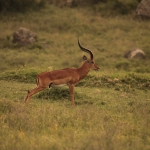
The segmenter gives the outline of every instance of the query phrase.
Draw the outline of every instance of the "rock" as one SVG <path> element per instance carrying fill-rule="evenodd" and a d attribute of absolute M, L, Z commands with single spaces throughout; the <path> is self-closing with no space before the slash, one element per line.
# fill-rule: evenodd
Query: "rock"
<path fill-rule="evenodd" d="M 28 29 L 20 27 L 20 28 L 13 33 L 13 42 L 16 43 L 17 43 L 21 46 L 23 46 L 34 43 L 37 39 L 37 35 Z"/>
<path fill-rule="evenodd" d="M 142 0 L 137 7 L 136 11 L 136 15 L 139 16 L 143 17 L 150 18 L 150 0 Z"/>
<path fill-rule="evenodd" d="M 144 51 L 138 48 L 137 49 L 131 50 L 127 52 L 124 56 L 126 58 L 134 58 L 145 59 L 145 55 Z"/>

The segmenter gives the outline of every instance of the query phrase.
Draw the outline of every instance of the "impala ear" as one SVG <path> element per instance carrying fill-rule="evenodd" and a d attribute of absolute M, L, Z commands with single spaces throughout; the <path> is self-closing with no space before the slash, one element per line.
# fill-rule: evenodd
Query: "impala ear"
<path fill-rule="evenodd" d="M 84 54 L 83 59 L 83 60 L 87 60 L 87 58 Z"/>

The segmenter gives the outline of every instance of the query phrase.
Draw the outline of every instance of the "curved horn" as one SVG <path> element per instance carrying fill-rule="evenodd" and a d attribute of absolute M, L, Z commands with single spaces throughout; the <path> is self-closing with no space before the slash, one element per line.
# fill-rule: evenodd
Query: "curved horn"
<path fill-rule="evenodd" d="M 84 48 L 80 43 L 78 38 L 78 44 L 81 50 L 83 50 L 85 52 L 89 53 L 91 58 L 92 61 L 93 59 L 93 54 L 91 50 Z"/>

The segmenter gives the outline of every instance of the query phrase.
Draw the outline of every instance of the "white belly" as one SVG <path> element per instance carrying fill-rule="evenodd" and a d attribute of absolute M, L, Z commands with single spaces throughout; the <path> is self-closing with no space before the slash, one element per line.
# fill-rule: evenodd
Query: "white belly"
<path fill-rule="evenodd" d="M 60 87 L 68 85 L 66 84 L 55 85 L 53 84 L 50 86 L 55 87 Z"/>

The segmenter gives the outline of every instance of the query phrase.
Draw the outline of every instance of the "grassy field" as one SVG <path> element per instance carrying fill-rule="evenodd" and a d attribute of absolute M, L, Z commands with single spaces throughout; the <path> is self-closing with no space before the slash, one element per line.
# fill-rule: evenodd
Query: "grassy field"
<path fill-rule="evenodd" d="M 67 150 L 134 150 L 150 150 L 150 64 L 150 25 L 149 21 L 135 20 L 133 14 L 126 16 L 118 16 L 111 18 L 103 18 L 100 14 L 93 11 L 89 8 L 82 9 L 80 8 L 59 8 L 52 6 L 48 6 L 38 12 L 29 12 L 25 14 L 0 15 L 0 58 L 1 62 L 0 69 L 1 69 L 0 78 L 0 150 L 18 150 L 22 149 L 37 150 L 45 149 L 60 150 L 60 149 Z M 101 69 L 97 72 L 91 71 L 86 78 L 79 83 L 75 88 L 75 100 L 76 106 L 72 108 L 70 100 L 68 88 L 64 87 L 57 89 L 47 89 L 39 93 L 32 97 L 30 103 L 26 104 L 23 102 L 28 90 L 35 87 L 35 77 L 40 72 L 69 67 L 79 67 L 82 63 L 82 57 L 84 54 L 78 47 L 77 42 L 79 36 L 81 44 L 93 51 L 95 60 Z M 38 42 L 32 45 L 25 47 L 19 47 L 11 42 L 13 32 L 20 27 L 26 27 L 38 34 Z M 136 47 L 143 49 L 146 54 L 146 59 L 142 60 L 128 60 L 123 57 L 124 53 Z"/>

